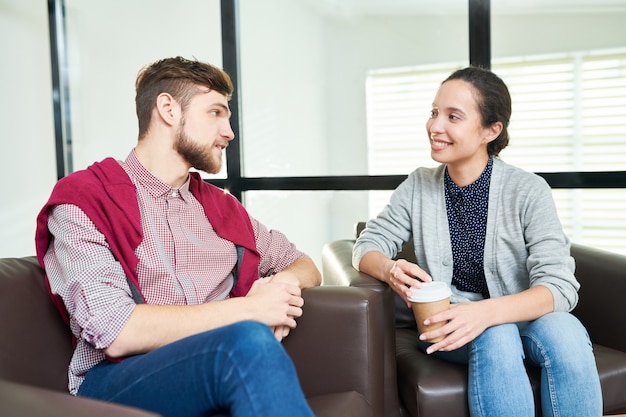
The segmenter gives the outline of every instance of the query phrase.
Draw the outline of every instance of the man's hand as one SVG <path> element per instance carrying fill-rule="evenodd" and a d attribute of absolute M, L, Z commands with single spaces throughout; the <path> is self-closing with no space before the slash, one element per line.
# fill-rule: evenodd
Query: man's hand
<path fill-rule="evenodd" d="M 276 274 L 263 279 L 263 281 L 276 284 L 285 284 L 291 286 L 296 286 L 300 288 L 305 288 L 320 285 L 321 281 L 321 276 L 314 264 L 309 258 L 300 258 L 294 262 L 291 266 Z M 285 325 L 271 326 L 274 334 L 278 341 L 282 341 L 289 333 L 292 327 Z M 300 315 L 290 317 L 295 320 L 296 317 L 300 317 L 302 313 L 300 311 Z M 297 305 L 300 309 L 305 301 L 302 300 L 301 304 Z"/>
<path fill-rule="evenodd" d="M 286 270 L 262 279 L 269 281 L 270 282 L 277 283 L 282 283 L 286 284 L 293 285 L 300 287 L 300 281 L 297 275 L 290 270 L 286 269 Z"/>
<path fill-rule="evenodd" d="M 297 285 L 302 289 L 321 285 L 321 274 L 311 259 L 307 257 L 303 257 L 295 260 L 289 267 L 278 273 L 269 277 L 272 282 L 283 282 Z"/>
<path fill-rule="evenodd" d="M 270 281 L 270 282 L 279 283 L 281 282 L 293 285 L 300 285 L 300 281 L 296 275 L 287 270 L 266 278 L 264 278 Z M 276 326 L 272 328 L 275 338 L 280 342 L 287 337 L 291 329 L 287 326 Z"/>
<path fill-rule="evenodd" d="M 255 310 L 257 311 L 257 320 L 266 324 L 272 328 L 277 339 L 280 341 L 289 334 L 290 330 L 296 327 L 296 319 L 302 315 L 302 308 L 304 301 L 301 295 L 301 290 L 297 284 L 298 281 L 296 277 L 290 278 L 290 274 L 283 273 L 281 278 L 278 274 L 271 277 L 260 279 L 255 282 L 246 296 L 254 299 Z"/>

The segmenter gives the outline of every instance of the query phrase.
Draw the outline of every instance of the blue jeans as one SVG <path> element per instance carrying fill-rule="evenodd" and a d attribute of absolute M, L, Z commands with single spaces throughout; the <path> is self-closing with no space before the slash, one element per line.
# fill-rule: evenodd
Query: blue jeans
<path fill-rule="evenodd" d="M 235 417 L 266 416 L 313 417 L 302 391 L 292 362 L 282 346 L 276 339 L 268 326 L 252 321 L 246 321 L 209 331 L 180 340 L 145 354 L 130 357 L 120 362 L 104 361 L 89 370 L 79 390 L 79 395 L 132 406 L 157 412 L 166 417 L 184 417 L 225 415 Z"/>
<path fill-rule="evenodd" d="M 470 415 L 474 417 L 496 416 L 535 417 L 535 407 L 531 386 L 525 368 L 525 362 L 541 368 L 541 408 L 544 417 L 598 417 L 602 415 L 602 396 L 599 378 L 589 336 L 581 323 L 571 313 L 549 313 L 531 322 L 499 325 L 487 329 L 471 343 L 453 352 L 435 352 L 434 356 L 450 361 L 469 364 L 468 399 Z M 425 349 L 429 344 L 420 341 L 420 348 Z"/>

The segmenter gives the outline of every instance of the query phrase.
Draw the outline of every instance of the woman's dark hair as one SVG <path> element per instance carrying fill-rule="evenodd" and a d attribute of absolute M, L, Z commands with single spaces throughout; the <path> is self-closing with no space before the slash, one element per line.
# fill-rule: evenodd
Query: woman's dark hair
<path fill-rule="evenodd" d="M 512 111 L 511 106 L 511 99 L 508 88 L 501 78 L 489 70 L 480 67 L 470 66 L 456 71 L 449 76 L 442 84 L 448 81 L 457 79 L 465 81 L 469 83 L 474 87 L 475 93 L 475 98 L 481 115 L 483 127 L 488 127 L 497 122 L 502 122 L 503 128 L 499 136 L 488 144 L 487 149 L 489 155 L 498 156 L 501 150 L 505 148 L 509 142 L 508 127 Z"/>
<path fill-rule="evenodd" d="M 157 97 L 162 93 L 168 93 L 180 104 L 183 110 L 187 107 L 192 97 L 200 92 L 199 87 L 206 87 L 223 95 L 230 99 L 233 92 L 232 82 L 228 74 L 219 68 L 196 60 L 190 60 L 180 57 L 163 59 L 148 65 L 140 70 L 135 84 L 136 92 L 136 109 L 139 126 L 139 136 L 140 140 L 146 133 L 150 122 L 152 111 L 155 105 Z"/>

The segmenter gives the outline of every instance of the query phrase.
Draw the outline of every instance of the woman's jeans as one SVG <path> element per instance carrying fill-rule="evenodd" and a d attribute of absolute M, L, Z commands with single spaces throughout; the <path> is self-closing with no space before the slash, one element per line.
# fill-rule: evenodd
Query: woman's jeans
<path fill-rule="evenodd" d="M 525 369 L 524 362 L 541 367 L 541 408 L 544 417 L 598 417 L 602 415 L 602 396 L 599 378 L 589 336 L 581 323 L 570 313 L 555 312 L 545 315 L 533 321 L 515 324 L 504 324 L 489 328 L 473 341 L 464 347 L 452 352 L 435 352 L 434 356 L 450 361 L 469 364 L 468 398 L 470 415 L 474 417 L 492 416 L 497 417 L 535 417 L 534 399 L 529 379 Z M 420 347 L 424 350 L 429 344 L 420 341 Z"/>
<path fill-rule="evenodd" d="M 293 364 L 282 346 L 275 338 L 269 327 L 261 323 L 246 321 L 209 331 L 177 341 L 145 354 L 134 356 L 117 363 L 106 361 L 95 366 L 87 374 L 79 390 L 79 395 L 132 406 L 157 412 L 166 417 L 218 416 L 249 417 L 253 416 L 286 417 L 313 416 L 301 390 Z"/>

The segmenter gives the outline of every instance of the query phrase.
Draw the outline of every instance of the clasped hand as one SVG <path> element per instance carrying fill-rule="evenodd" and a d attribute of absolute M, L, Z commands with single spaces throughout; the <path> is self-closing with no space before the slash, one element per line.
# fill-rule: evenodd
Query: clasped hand
<path fill-rule="evenodd" d="M 256 320 L 266 324 L 271 327 L 277 340 L 282 341 L 297 324 L 295 319 L 302 315 L 302 308 L 304 301 L 301 295 L 301 290 L 297 284 L 297 280 L 291 280 L 287 274 L 282 275 L 278 274 L 255 281 L 246 297 L 254 297 L 254 316 Z"/>

